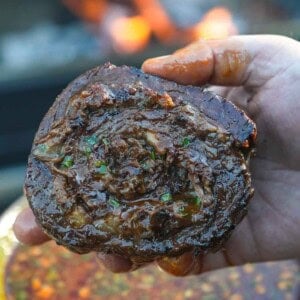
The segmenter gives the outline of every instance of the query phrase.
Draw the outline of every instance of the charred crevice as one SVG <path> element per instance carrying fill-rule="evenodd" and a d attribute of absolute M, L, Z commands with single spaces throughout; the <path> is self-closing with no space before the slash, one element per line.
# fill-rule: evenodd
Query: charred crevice
<path fill-rule="evenodd" d="M 81 197 L 82 196 L 77 195 L 75 199 L 75 201 L 76 205 L 82 207 L 87 214 L 90 214 L 92 211 L 90 207 L 88 205 Z"/>

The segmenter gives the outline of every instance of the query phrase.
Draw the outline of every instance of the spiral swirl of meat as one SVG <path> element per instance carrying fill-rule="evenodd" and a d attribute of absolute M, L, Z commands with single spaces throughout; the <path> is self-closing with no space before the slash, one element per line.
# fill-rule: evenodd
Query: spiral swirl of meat
<path fill-rule="evenodd" d="M 164 256 L 175 256 L 191 249 L 214 250 L 219 248 L 245 213 L 247 204 L 253 193 L 247 162 L 255 136 L 255 125 L 232 104 L 199 88 L 182 86 L 143 73 L 137 69 L 126 67 L 118 67 L 109 64 L 92 70 L 75 80 L 58 98 L 43 120 L 37 133 L 29 160 L 29 165 L 25 185 L 27 197 L 38 221 L 46 233 L 59 243 L 79 253 L 95 251 L 125 255 L 139 264 Z"/>

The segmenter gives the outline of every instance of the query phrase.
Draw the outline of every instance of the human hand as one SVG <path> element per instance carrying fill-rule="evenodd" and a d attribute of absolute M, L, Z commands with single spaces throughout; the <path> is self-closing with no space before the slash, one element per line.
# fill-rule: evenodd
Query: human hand
<path fill-rule="evenodd" d="M 300 248 L 300 235 L 299 231 L 300 219 L 300 146 L 300 123 L 299 119 L 300 103 L 300 43 L 284 37 L 263 36 L 238 36 L 223 40 L 199 41 L 166 57 L 147 60 L 143 65 L 144 71 L 184 84 L 202 85 L 213 84 L 212 90 L 224 96 L 246 111 L 249 116 L 256 122 L 258 131 L 257 156 L 250 161 L 255 195 L 249 206 L 249 212 L 242 222 L 236 229 L 222 250 L 196 258 L 191 252 L 178 258 L 161 260 L 157 263 L 164 269 L 183 276 L 188 273 L 199 273 L 218 268 L 252 262 L 293 258 L 299 256 Z M 20 215 L 15 224 L 16 235 L 21 241 L 34 244 L 45 240 L 45 236 L 39 229 L 30 210 Z M 101 259 L 108 268 L 116 272 L 131 270 L 131 263 L 126 259 L 109 255 L 102 255 Z"/>
<path fill-rule="evenodd" d="M 250 202 L 248 214 L 225 245 L 223 250 L 213 254 L 209 254 L 204 257 L 202 271 L 249 262 L 286 259 L 299 257 L 300 249 L 300 133 L 300 43 L 286 37 L 262 35 L 260 36 L 241 36 L 233 37 L 223 40 L 199 41 L 177 52 L 170 56 L 147 60 L 143 65 L 144 71 L 153 74 L 184 84 L 191 84 L 195 85 L 210 84 L 217 85 L 210 88 L 233 102 L 240 107 L 256 122 L 258 133 L 256 157 L 252 158 L 250 164 L 255 192 L 254 199 Z"/>

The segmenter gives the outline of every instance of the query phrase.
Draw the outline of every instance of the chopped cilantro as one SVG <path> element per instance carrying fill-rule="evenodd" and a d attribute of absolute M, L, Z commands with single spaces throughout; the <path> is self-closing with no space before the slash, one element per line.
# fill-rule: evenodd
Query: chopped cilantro
<path fill-rule="evenodd" d="M 115 208 L 117 208 L 121 205 L 120 204 L 116 198 L 111 196 L 110 195 L 108 202 L 108 204 Z"/>
<path fill-rule="evenodd" d="M 101 160 L 97 160 L 96 162 L 95 160 L 95 167 L 101 167 L 102 165 L 106 165 L 105 161 Z"/>
<path fill-rule="evenodd" d="M 84 138 L 84 142 L 85 144 L 83 148 L 83 151 L 86 156 L 89 157 L 93 150 L 93 147 L 97 144 L 98 140 L 97 136 L 95 135 L 90 135 L 92 136 L 88 136 Z"/>
<path fill-rule="evenodd" d="M 183 138 L 180 144 L 180 145 L 184 147 L 188 147 L 189 146 L 191 142 L 190 138 L 186 137 L 184 138 Z"/>
<path fill-rule="evenodd" d="M 102 165 L 97 169 L 97 173 L 103 175 L 105 175 L 107 172 L 107 166 L 104 164 Z"/>
<path fill-rule="evenodd" d="M 197 195 L 194 199 L 194 203 L 198 206 L 200 206 L 202 203 L 202 201 L 200 197 L 198 196 Z"/>
<path fill-rule="evenodd" d="M 164 202 L 168 202 L 168 201 L 172 200 L 172 197 L 171 193 L 164 193 L 166 194 L 161 195 L 160 199 Z"/>
<path fill-rule="evenodd" d="M 73 166 L 74 164 L 73 158 L 70 156 L 65 156 L 63 162 L 62 160 L 61 166 L 64 168 L 69 168 Z"/>
<path fill-rule="evenodd" d="M 152 160 L 156 160 L 156 155 L 154 150 L 153 149 L 150 153 L 150 156 Z"/>
<path fill-rule="evenodd" d="M 46 144 L 39 144 L 36 149 L 39 150 L 37 151 L 41 153 L 45 153 L 49 150 L 49 146 Z"/>
<path fill-rule="evenodd" d="M 97 144 L 98 140 L 97 136 L 96 135 L 93 135 L 89 136 L 85 138 L 85 142 L 90 146 L 92 147 Z"/>

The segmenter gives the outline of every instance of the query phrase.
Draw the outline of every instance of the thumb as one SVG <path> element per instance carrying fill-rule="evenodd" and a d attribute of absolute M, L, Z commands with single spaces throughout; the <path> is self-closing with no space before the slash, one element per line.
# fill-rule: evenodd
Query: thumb
<path fill-rule="evenodd" d="M 41 230 L 39 225 L 36 223 L 34 214 L 30 208 L 26 208 L 18 215 L 13 226 L 13 228 L 16 238 L 21 242 L 25 244 L 31 245 L 35 245 L 43 243 L 49 240 L 50 238 Z"/>
<path fill-rule="evenodd" d="M 287 37 L 271 35 L 247 35 L 243 36 L 235 36 L 219 40 L 200 40 L 184 48 L 177 51 L 170 55 L 146 60 L 142 67 L 143 71 L 183 84 L 199 85 L 208 83 L 218 85 L 238 86 L 243 85 L 249 87 L 259 87 L 266 83 L 268 80 L 285 69 L 290 63 L 298 46 L 298 42 Z"/>

